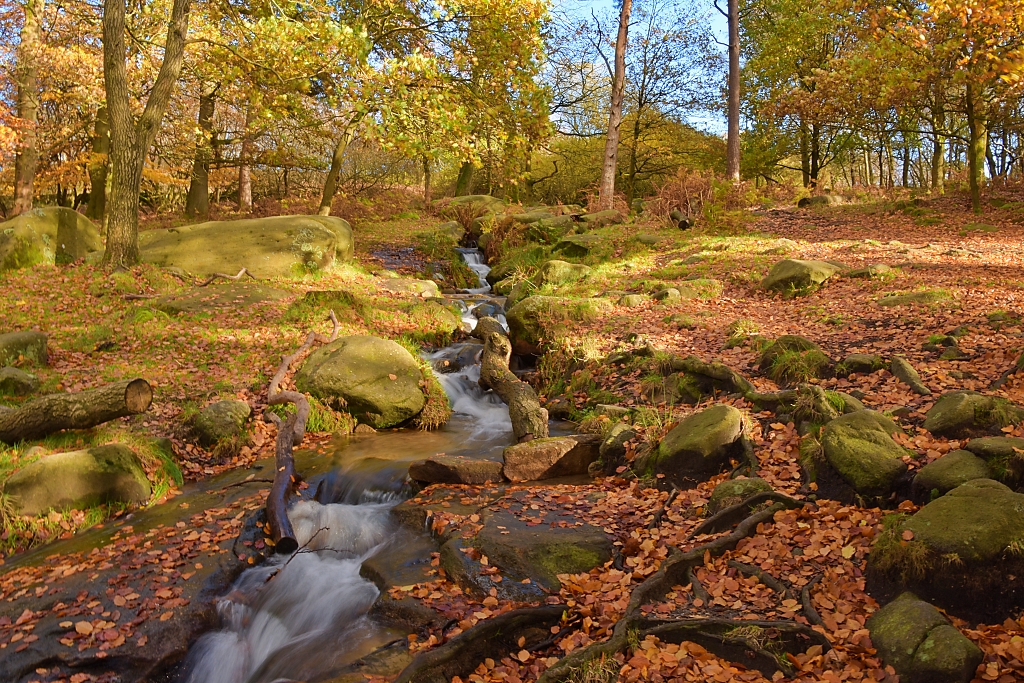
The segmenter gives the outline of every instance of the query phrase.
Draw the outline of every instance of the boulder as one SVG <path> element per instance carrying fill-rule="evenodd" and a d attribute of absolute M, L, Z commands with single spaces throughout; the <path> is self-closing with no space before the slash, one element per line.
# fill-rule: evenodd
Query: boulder
<path fill-rule="evenodd" d="M 864 267 L 852 270 L 846 274 L 847 277 L 856 278 L 873 278 L 881 276 L 892 271 L 890 266 L 883 264 L 870 264 Z"/>
<path fill-rule="evenodd" d="M 437 226 L 436 233 L 440 236 L 455 243 L 459 243 L 465 237 L 466 231 L 464 227 L 457 221 L 448 221 Z"/>
<path fill-rule="evenodd" d="M 201 445 L 208 448 L 222 441 L 239 436 L 243 433 L 246 423 L 252 412 L 248 403 L 238 400 L 221 400 L 204 407 L 195 418 L 193 425 L 197 437 Z"/>
<path fill-rule="evenodd" d="M 195 275 L 206 276 L 216 273 L 234 274 L 244 267 L 257 278 L 289 277 L 327 268 L 334 263 L 351 259 L 354 246 L 351 228 L 340 218 L 313 216 L 277 216 L 273 217 L 227 221 L 212 221 L 184 227 L 145 231 L 139 236 L 142 261 L 162 267 L 177 267 Z"/>
<path fill-rule="evenodd" d="M 559 330 L 572 323 L 587 320 L 600 313 L 611 309 L 611 304 L 607 300 L 599 298 L 581 299 L 570 299 L 535 295 L 523 299 L 507 310 L 506 315 L 514 353 L 540 355 L 546 344 L 552 340 Z"/>
<path fill-rule="evenodd" d="M 847 355 L 842 361 L 841 364 L 845 374 L 850 374 L 855 373 L 866 374 L 874 372 L 883 368 L 884 363 L 881 357 L 877 355 L 855 353 Z"/>
<path fill-rule="evenodd" d="M 709 499 L 706 510 L 708 516 L 713 515 L 719 511 L 737 504 L 758 493 L 773 491 L 771 485 L 761 478 L 742 478 L 726 480 L 716 486 Z"/>
<path fill-rule="evenodd" d="M 601 237 L 594 235 L 568 235 L 561 238 L 555 245 L 552 250 L 553 253 L 559 253 L 571 258 L 582 258 L 588 256 L 592 250 L 599 246 L 603 241 Z"/>
<path fill-rule="evenodd" d="M 586 229 L 595 229 L 609 225 L 622 223 L 624 219 L 623 215 L 617 210 L 611 209 L 582 215 L 579 219 L 581 223 L 581 228 Z"/>
<path fill-rule="evenodd" d="M 599 455 L 600 438 L 595 435 L 577 435 L 565 437 L 554 437 L 535 439 L 508 447 L 503 452 L 503 475 L 512 482 L 532 481 L 572 475 L 586 474 L 591 463 L 598 459 Z"/>
<path fill-rule="evenodd" d="M 551 260 L 544 263 L 535 275 L 531 278 L 531 282 L 538 287 L 548 284 L 553 285 L 562 285 L 583 279 L 591 272 L 591 268 L 585 265 L 573 264 L 559 260 Z"/>
<path fill-rule="evenodd" d="M 131 449 L 121 444 L 114 444 L 83 450 L 49 455 L 19 469 L 6 480 L 3 489 L 21 515 L 38 515 L 52 509 L 60 510 L 65 508 L 82 509 L 110 503 L 143 504 L 150 498 L 150 485 L 139 459 Z"/>
<path fill-rule="evenodd" d="M 994 474 L 991 478 L 996 479 L 1013 488 L 1018 487 L 1024 479 L 1024 438 L 1008 437 L 986 437 L 970 440 L 965 444 L 964 448 L 987 462 Z"/>
<path fill-rule="evenodd" d="M 932 605 L 919 599 L 913 593 L 905 592 L 870 617 L 866 623 L 872 643 L 883 662 L 893 667 L 903 683 L 970 683 L 978 666 L 983 660 L 983 652 L 958 630 Z"/>
<path fill-rule="evenodd" d="M 742 413 L 734 407 L 724 404 L 718 404 L 685 418 L 665 436 L 655 449 L 646 455 L 638 457 L 634 468 L 639 474 L 649 476 L 664 474 L 667 481 L 680 488 L 691 488 L 729 467 L 730 459 L 737 458 L 742 454 L 743 422 Z"/>
<path fill-rule="evenodd" d="M 103 249 L 103 242 L 97 227 L 82 215 L 71 209 L 62 207 L 43 207 L 28 211 L 0 224 L 0 271 L 22 268 L 38 264 L 59 265 L 69 263 Z"/>
<path fill-rule="evenodd" d="M 890 366 L 891 373 L 901 381 L 909 386 L 913 391 L 919 395 L 931 395 L 931 390 L 924 384 L 919 375 L 912 365 L 903 357 L 897 356 L 892 359 Z"/>
<path fill-rule="evenodd" d="M 892 435 L 902 430 L 892 421 L 876 411 L 863 410 L 840 416 L 826 424 L 821 433 L 821 444 L 825 460 L 848 487 L 861 497 L 883 497 L 890 494 L 897 481 L 908 469 L 902 459 L 907 452 L 892 439 Z M 821 486 L 823 495 L 834 494 L 825 486 Z"/>
<path fill-rule="evenodd" d="M 949 302 L 953 300 L 948 293 L 940 291 L 922 291 L 903 294 L 894 294 L 885 296 L 878 300 L 878 305 L 882 307 L 892 307 L 906 305 L 931 305 L 941 303 Z"/>
<path fill-rule="evenodd" d="M 941 496 L 967 482 L 976 479 L 993 479 L 993 470 L 985 460 L 966 450 L 955 450 L 922 467 L 915 476 L 913 483 L 914 496 L 917 500 L 927 502 L 933 497 Z"/>
<path fill-rule="evenodd" d="M 766 290 L 783 291 L 793 291 L 822 284 L 842 270 L 838 265 L 822 261 L 789 259 L 785 259 L 775 264 L 766 277 L 762 280 L 761 287 Z"/>
<path fill-rule="evenodd" d="M 37 390 L 40 384 L 37 377 L 14 367 L 3 367 L 0 371 L 0 396 L 21 396 L 29 394 Z"/>
<path fill-rule="evenodd" d="M 656 235 L 644 234 L 639 234 L 636 238 L 639 243 L 648 246 L 655 246 L 660 244 L 664 239 Z"/>
<path fill-rule="evenodd" d="M 520 223 L 529 225 L 540 221 L 553 219 L 557 216 L 546 208 L 542 208 L 518 214 L 512 216 L 513 220 Z"/>
<path fill-rule="evenodd" d="M 835 195 L 819 195 L 801 198 L 798 202 L 798 208 L 822 207 L 843 205 L 845 201 L 843 197 Z"/>
<path fill-rule="evenodd" d="M 22 331 L 9 333 L 0 335 L 0 366 L 15 364 L 22 365 L 26 364 L 44 366 L 48 363 L 47 344 L 47 335 L 37 331 Z"/>
<path fill-rule="evenodd" d="M 419 414 L 425 406 L 425 397 L 420 387 L 423 376 L 416 359 L 403 347 L 395 342 L 365 335 L 343 337 L 314 351 L 296 374 L 295 383 L 298 389 L 323 400 L 337 410 L 346 410 L 359 420 L 379 429 L 400 424 Z"/>
<path fill-rule="evenodd" d="M 426 459 L 413 462 L 409 467 L 409 477 L 415 481 L 430 484 L 435 483 L 465 485 L 475 485 L 502 481 L 502 462 L 472 459 L 440 454 Z"/>
<path fill-rule="evenodd" d="M 478 211 L 492 214 L 503 212 L 506 206 L 504 200 L 488 195 L 466 195 L 453 198 L 447 206 L 454 207 L 468 206 Z"/>
<path fill-rule="evenodd" d="M 778 381 L 787 381 L 793 379 L 805 380 L 807 378 L 799 375 L 805 371 L 814 377 L 823 377 L 827 375 L 832 362 L 816 343 L 799 335 L 782 335 L 764 348 L 759 356 L 759 368 L 762 372 L 766 372 Z M 798 365 L 799 373 L 788 365 L 779 365 L 780 357 L 794 352 L 799 353 L 802 361 Z"/>
<path fill-rule="evenodd" d="M 626 448 L 626 443 L 631 440 L 636 439 L 639 434 L 635 428 L 628 424 L 618 421 L 609 431 L 601 442 L 599 449 L 599 461 L 605 473 L 612 474 L 621 465 L 625 464 Z"/>
<path fill-rule="evenodd" d="M 408 293 L 425 298 L 440 296 L 440 292 L 436 283 L 430 280 L 424 280 L 405 278 L 391 278 L 383 281 L 382 286 L 386 291 L 398 293 Z"/>
<path fill-rule="evenodd" d="M 258 304 L 282 300 L 291 295 L 287 291 L 249 282 L 214 283 L 204 288 L 194 288 L 181 295 L 163 295 L 149 302 L 151 308 L 173 315 L 185 313 L 213 312 L 228 310 L 247 310 Z M 309 292 L 303 299 L 312 303 L 314 299 L 310 294 L 324 294 L 317 292 Z"/>
<path fill-rule="evenodd" d="M 998 429 L 1021 422 L 1024 417 L 1024 410 L 1002 398 L 983 395 L 972 391 L 957 391 L 942 395 L 926 414 L 923 427 L 933 434 L 945 436 L 955 436 Z"/>
<path fill-rule="evenodd" d="M 618 301 L 618 305 L 629 308 L 635 308 L 644 304 L 648 299 L 646 296 L 638 294 L 628 294 L 622 296 Z"/>

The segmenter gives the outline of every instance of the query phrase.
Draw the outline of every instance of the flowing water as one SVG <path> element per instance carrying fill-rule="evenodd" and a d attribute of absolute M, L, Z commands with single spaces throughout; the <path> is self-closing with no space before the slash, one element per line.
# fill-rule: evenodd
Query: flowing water
<path fill-rule="evenodd" d="M 217 604 L 222 629 L 204 635 L 190 651 L 182 680 L 187 683 L 263 683 L 324 678 L 401 634 L 375 624 L 367 613 L 379 594 L 378 588 L 359 573 L 365 561 L 377 557 L 397 575 L 429 560 L 430 542 L 393 527 L 388 510 L 408 495 L 407 472 L 409 462 L 442 453 L 497 460 L 513 439 L 507 406 L 495 395 L 478 387 L 480 343 L 450 346 L 428 357 L 435 362 L 447 360 L 457 371 L 437 374 L 455 411 L 447 426 L 432 433 L 402 430 L 365 437 L 336 437 L 328 474 L 311 480 L 314 499 L 299 501 L 289 513 L 301 551 L 291 556 L 277 556 L 260 566 L 243 572 L 230 593 Z M 485 278 L 489 269 L 478 250 L 460 250 L 479 278 L 481 287 L 468 290 L 472 298 L 461 300 L 468 325 L 477 323 L 472 311 L 486 304 L 501 306 L 491 298 Z"/>

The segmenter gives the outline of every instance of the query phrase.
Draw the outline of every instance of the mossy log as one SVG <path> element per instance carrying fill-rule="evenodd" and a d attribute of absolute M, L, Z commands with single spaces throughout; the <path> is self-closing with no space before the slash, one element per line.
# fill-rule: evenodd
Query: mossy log
<path fill-rule="evenodd" d="M 25 440 L 38 439 L 65 429 L 87 429 L 118 418 L 142 413 L 148 409 L 152 401 L 152 390 L 148 382 L 142 379 L 131 379 L 80 392 L 47 395 L 27 402 L 16 409 L 0 412 L 0 441 L 13 444 Z"/>
<path fill-rule="evenodd" d="M 508 365 L 511 357 L 512 345 L 507 335 L 502 332 L 492 332 L 486 336 L 484 349 L 481 362 L 481 374 L 479 382 L 482 387 L 492 390 L 508 405 L 515 438 L 519 442 L 548 437 L 548 411 L 541 406 L 536 393 L 530 385 L 520 380 L 509 370 Z"/>
<path fill-rule="evenodd" d="M 446 683 L 456 676 L 464 677 L 472 673 L 485 658 L 497 660 L 513 651 L 538 649 L 551 645 L 550 630 L 561 622 L 566 606 L 556 604 L 515 610 L 487 619 L 435 649 L 419 654 L 401 673 L 394 683 Z"/>

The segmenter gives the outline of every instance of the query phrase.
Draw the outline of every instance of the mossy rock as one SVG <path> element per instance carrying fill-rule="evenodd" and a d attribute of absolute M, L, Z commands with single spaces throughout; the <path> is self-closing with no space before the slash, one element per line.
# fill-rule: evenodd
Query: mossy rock
<path fill-rule="evenodd" d="M 649 299 L 646 296 L 638 294 L 628 294 L 622 296 L 618 301 L 618 305 L 629 308 L 635 308 L 643 305 Z"/>
<path fill-rule="evenodd" d="M 618 210 L 610 209 L 606 210 L 582 215 L 578 218 L 581 224 L 581 229 L 594 229 L 614 224 L 621 224 L 624 220 L 624 216 Z"/>
<path fill-rule="evenodd" d="M 642 476 L 664 474 L 667 481 L 681 488 L 691 488 L 729 467 L 730 460 L 742 454 L 743 416 L 739 410 L 727 404 L 718 404 L 685 418 L 665 436 L 653 451 L 637 459 L 634 469 Z"/>
<path fill-rule="evenodd" d="M 428 484 L 437 484 L 476 485 L 502 481 L 502 463 L 494 461 L 473 459 L 439 454 L 430 458 L 413 462 L 409 467 L 409 477 L 415 481 Z"/>
<path fill-rule="evenodd" d="M 927 503 L 931 497 L 942 495 L 969 481 L 977 479 L 994 479 L 993 470 L 985 460 L 966 450 L 955 450 L 926 465 L 919 470 L 913 481 L 914 498 Z"/>
<path fill-rule="evenodd" d="M 828 207 L 841 205 L 847 203 L 843 197 L 836 195 L 817 195 L 801 198 L 798 202 L 798 208 Z"/>
<path fill-rule="evenodd" d="M 1024 480 L 1024 438 L 1008 437 L 984 437 L 971 440 L 966 443 L 964 448 L 986 461 L 993 471 L 993 478 L 1013 488 L 1017 488 Z"/>
<path fill-rule="evenodd" d="M 587 473 L 590 465 L 599 458 L 600 438 L 595 435 L 575 435 L 577 436 L 554 437 L 534 439 L 508 447 L 503 451 L 503 474 L 509 481 L 518 482 L 534 481 L 564 476 L 578 475 Z"/>
<path fill-rule="evenodd" d="M 118 443 L 89 449 L 49 455 L 19 469 L 6 480 L 3 490 L 20 515 L 40 515 L 51 509 L 60 510 L 67 508 L 82 510 L 104 504 L 143 504 L 150 497 L 150 484 L 137 455 L 129 448 Z"/>
<path fill-rule="evenodd" d="M 970 683 L 984 655 L 977 646 L 953 626 L 935 607 L 919 599 L 913 593 L 905 592 L 870 617 L 867 624 L 872 642 L 884 664 L 891 665 L 904 683 Z"/>
<path fill-rule="evenodd" d="M 359 420 L 377 428 L 384 428 L 402 424 L 419 414 L 427 402 L 421 387 L 424 377 L 416 360 L 404 347 L 395 342 L 365 335 L 343 337 L 314 351 L 296 375 L 295 384 L 299 391 L 307 392 L 322 400 L 336 410 L 346 410 Z"/>
<path fill-rule="evenodd" d="M 397 293 L 405 293 L 412 294 L 424 298 L 441 296 L 437 284 L 433 281 L 408 278 L 389 278 L 382 281 L 382 288 L 387 291 Z"/>
<path fill-rule="evenodd" d="M 48 339 L 46 334 L 36 331 L 20 331 L 0 335 L 0 366 L 15 365 L 29 365 L 44 366 L 48 364 L 47 343 Z"/>
<path fill-rule="evenodd" d="M 1024 410 L 1003 398 L 983 395 L 977 392 L 967 391 L 958 391 L 942 395 L 926 414 L 923 427 L 933 434 L 945 436 L 955 436 L 997 430 L 1007 426 L 1017 424 L 1024 420 Z"/>
<path fill-rule="evenodd" d="M 228 310 L 247 310 L 258 304 L 283 300 L 290 296 L 289 292 L 254 283 L 236 282 L 229 282 L 221 284 L 215 283 L 203 288 L 195 288 L 181 295 L 165 295 L 148 302 L 149 307 L 173 315 L 184 313 L 212 312 Z"/>
<path fill-rule="evenodd" d="M 885 296 L 878 300 L 878 305 L 882 307 L 892 307 L 908 305 L 931 305 L 952 302 L 952 298 L 948 293 L 940 291 L 921 291 L 902 294 L 894 294 Z"/>
<path fill-rule="evenodd" d="M 534 295 L 523 299 L 507 310 L 506 316 L 514 352 L 518 354 L 541 355 L 548 344 L 552 342 L 572 324 L 594 320 L 600 313 L 609 312 L 612 308 L 611 303 L 602 298 L 572 299 Z"/>
<path fill-rule="evenodd" d="M 637 438 L 639 432 L 632 426 L 623 422 L 616 422 L 606 434 L 599 447 L 599 461 L 603 471 L 607 474 L 613 474 L 618 467 L 625 464 L 626 448 L 626 443 Z"/>
<path fill-rule="evenodd" d="M 604 240 L 600 237 L 596 235 L 568 235 L 563 237 L 557 242 L 552 250 L 553 253 L 558 253 L 571 258 L 583 258 L 587 256 L 596 248 L 602 244 Z"/>
<path fill-rule="evenodd" d="M 817 344 L 806 338 L 798 335 L 783 335 L 764 347 L 759 357 L 759 369 L 776 381 L 782 383 L 806 381 L 812 377 L 821 378 L 829 376 L 832 368 L 832 361 Z"/>
<path fill-rule="evenodd" d="M 193 427 L 201 445 L 208 448 L 213 446 L 222 441 L 241 436 L 252 411 L 248 403 L 239 400 L 229 399 L 215 402 L 203 408 L 194 420 Z"/>
<path fill-rule="evenodd" d="M 709 499 L 706 509 L 708 516 L 713 515 L 719 511 L 737 504 L 758 493 L 772 491 L 773 489 L 769 483 L 760 478 L 749 478 L 729 479 L 716 486 Z"/>
<path fill-rule="evenodd" d="M 33 393 L 39 388 L 40 382 L 36 376 L 13 367 L 3 367 L 0 371 L 0 396 L 22 396 Z"/>
<path fill-rule="evenodd" d="M 339 261 L 352 259 L 354 244 L 351 228 L 344 219 L 318 216 L 277 216 L 273 217 L 227 221 L 212 221 L 184 227 L 145 231 L 139 236 L 142 261 L 163 267 L 176 267 L 200 277 L 219 273 L 234 274 L 244 267 L 256 278 L 291 277 L 324 269 Z"/>
<path fill-rule="evenodd" d="M 549 220 L 555 218 L 555 214 L 545 208 L 544 208 L 513 215 L 512 218 L 517 222 L 528 225 L 544 220 Z"/>
<path fill-rule="evenodd" d="M 884 264 L 870 264 L 864 267 L 852 270 L 846 274 L 847 277 L 856 278 L 872 278 L 881 277 L 891 272 L 893 268 Z"/>
<path fill-rule="evenodd" d="M 902 430 L 891 420 L 876 411 L 864 410 L 840 416 L 826 424 L 821 434 L 821 444 L 825 460 L 846 484 L 860 497 L 877 498 L 888 496 L 892 491 L 897 481 L 908 469 L 902 458 L 907 452 L 892 439 L 892 435 Z"/>
<path fill-rule="evenodd" d="M 24 268 L 38 264 L 55 265 L 67 264 L 103 249 L 103 243 L 98 227 L 82 215 L 71 209 L 62 207 L 43 207 L 30 210 L 0 224 L 0 271 Z"/>
<path fill-rule="evenodd" d="M 490 213 L 500 213 L 504 212 L 506 205 L 502 199 L 486 195 L 465 195 L 452 198 L 448 205 L 453 207 L 466 206 L 472 207 L 478 211 Z"/>
<path fill-rule="evenodd" d="M 868 374 L 884 368 L 884 361 L 880 356 L 871 354 L 854 353 L 848 355 L 842 360 L 840 365 L 844 375 L 855 373 Z M 837 375 L 841 369 L 837 366 Z"/>
<path fill-rule="evenodd" d="M 814 342 L 804 337 L 797 335 L 782 335 L 776 339 L 763 350 L 759 359 L 759 369 L 763 371 L 768 369 L 779 355 L 791 351 L 803 352 L 810 351 L 821 351 L 821 348 Z"/>
<path fill-rule="evenodd" d="M 530 280 L 537 288 L 546 285 L 561 285 L 585 279 L 592 269 L 586 265 L 574 264 L 559 260 L 550 260 L 541 265 L 537 273 Z"/>
<path fill-rule="evenodd" d="M 808 260 L 786 259 L 775 264 L 761 283 L 761 287 L 767 290 L 787 292 L 793 292 L 820 285 L 838 273 L 842 270 L 838 265 L 829 262 Z"/>

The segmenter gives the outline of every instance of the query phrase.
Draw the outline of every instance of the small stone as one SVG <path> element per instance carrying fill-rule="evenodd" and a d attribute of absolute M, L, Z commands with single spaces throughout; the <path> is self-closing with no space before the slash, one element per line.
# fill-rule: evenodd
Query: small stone
<path fill-rule="evenodd" d="M 37 390 L 40 384 L 38 378 L 33 375 L 13 367 L 5 367 L 0 370 L 0 396 L 21 396 L 29 394 Z"/>

